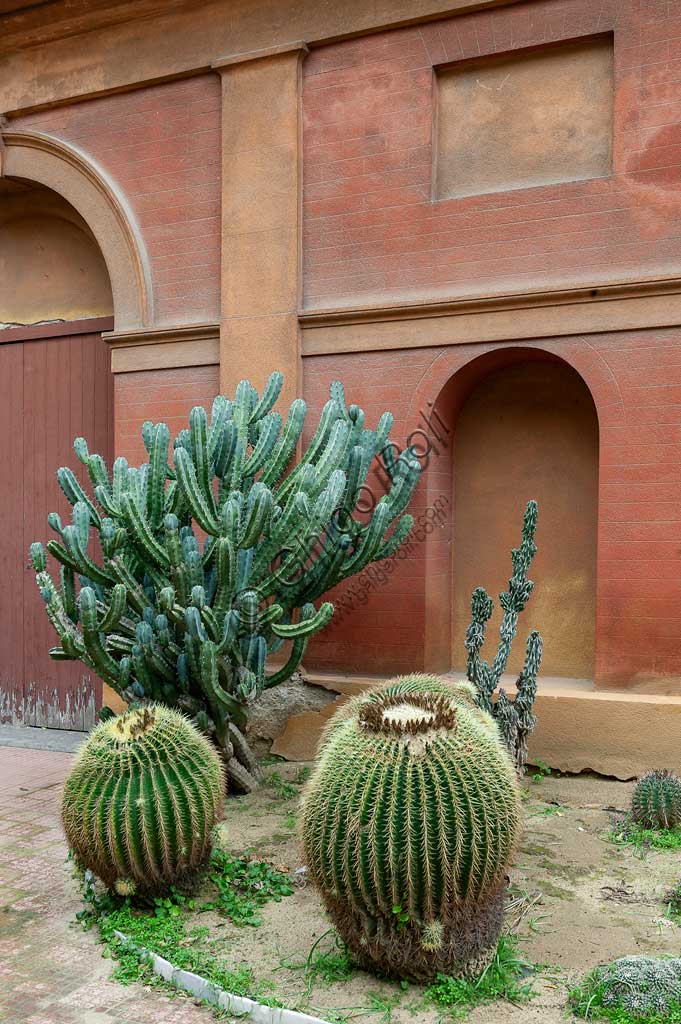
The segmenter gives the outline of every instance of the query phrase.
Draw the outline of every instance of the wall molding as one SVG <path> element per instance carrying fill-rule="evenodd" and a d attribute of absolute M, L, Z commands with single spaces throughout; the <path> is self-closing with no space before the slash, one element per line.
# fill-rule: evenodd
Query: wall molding
<path fill-rule="evenodd" d="M 438 346 L 618 331 L 681 325 L 681 276 L 671 276 L 639 281 L 626 281 L 552 289 L 405 303 L 302 310 L 299 316 L 302 333 L 302 356 L 310 356 L 335 353 Z"/>
<path fill-rule="evenodd" d="M 122 331 L 111 331 L 104 334 L 103 338 L 112 347 L 111 358 L 112 372 L 118 373 L 220 364 L 219 323 L 203 323 L 202 324 L 171 326 L 144 330 Z"/>

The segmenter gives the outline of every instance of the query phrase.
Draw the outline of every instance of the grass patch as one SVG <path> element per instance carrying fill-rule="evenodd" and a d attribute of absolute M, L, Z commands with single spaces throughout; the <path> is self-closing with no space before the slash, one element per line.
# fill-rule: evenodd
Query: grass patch
<path fill-rule="evenodd" d="M 603 968 L 597 968 L 586 977 L 581 985 L 570 991 L 568 999 L 570 1008 L 575 1015 L 587 1020 L 608 1021 L 612 1024 L 681 1024 L 681 1002 L 672 1002 L 664 1012 L 655 1012 L 639 1015 L 630 1012 L 622 1008 L 604 1005 L 603 1001 L 608 989 L 603 979 Z"/>
<path fill-rule="evenodd" d="M 644 828 L 633 821 L 630 817 L 626 817 L 615 825 L 606 838 L 615 845 L 619 847 L 633 847 L 642 858 L 652 849 L 661 850 L 681 850 L 681 826 L 671 830 L 659 830 Z"/>
<path fill-rule="evenodd" d="M 327 986 L 339 982 L 347 980 L 355 969 L 350 953 L 334 929 L 329 929 L 318 938 L 313 945 L 305 961 L 298 962 L 287 960 L 282 961 L 282 966 L 290 970 L 304 970 L 308 985 L 308 995 L 314 985 L 320 983 Z"/>
<path fill-rule="evenodd" d="M 235 856 L 216 848 L 212 854 L 207 879 L 214 886 L 215 897 L 200 904 L 199 911 L 213 910 L 228 918 L 236 925 L 258 926 L 263 922 L 258 910 L 269 901 L 279 902 L 283 897 L 292 895 L 293 889 L 289 876 L 277 870 L 265 862 Z"/>
<path fill-rule="evenodd" d="M 124 985 L 139 981 L 145 984 L 169 986 L 153 972 L 152 965 L 133 947 L 142 947 L 166 959 L 176 967 L 198 974 L 234 995 L 246 996 L 273 1006 L 283 1005 L 271 994 L 275 986 L 270 981 L 257 981 L 249 967 L 232 969 L 211 951 L 208 928 L 194 923 L 196 912 L 213 910 L 240 926 L 257 926 L 261 925 L 260 908 L 271 900 L 279 901 L 293 892 L 289 877 L 266 863 L 237 857 L 216 848 L 203 882 L 214 892 L 213 898 L 203 902 L 172 886 L 164 897 L 118 896 L 107 890 L 101 890 L 89 872 L 84 876 L 83 887 L 84 908 L 76 916 L 85 929 L 97 927 L 107 955 L 117 960 L 112 976 Z M 118 930 L 130 941 L 126 944 L 116 936 Z"/>
<path fill-rule="evenodd" d="M 440 974 L 426 991 L 426 999 L 441 1009 L 448 1011 L 450 1017 L 455 1020 L 463 1018 L 476 1006 L 501 1000 L 517 1004 L 526 1002 L 533 997 L 533 984 L 527 977 L 535 973 L 536 967 L 523 959 L 518 953 L 516 941 L 511 936 L 503 936 L 500 940 L 493 960 L 475 981 L 455 978 Z"/>
<path fill-rule="evenodd" d="M 299 796 L 301 787 L 309 777 L 311 770 L 309 766 L 302 766 L 297 772 L 295 778 L 291 781 L 285 780 L 277 770 L 273 771 L 268 774 L 265 780 L 265 784 L 273 793 L 275 799 L 284 801 Z"/>

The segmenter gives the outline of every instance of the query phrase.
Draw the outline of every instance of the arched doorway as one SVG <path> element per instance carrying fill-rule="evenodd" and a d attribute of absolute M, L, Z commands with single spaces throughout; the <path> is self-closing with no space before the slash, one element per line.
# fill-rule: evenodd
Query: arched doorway
<path fill-rule="evenodd" d="M 70 521 L 70 507 L 56 483 L 56 468 L 68 464 L 84 482 L 84 471 L 71 449 L 74 436 L 85 436 L 91 448 L 110 460 L 113 450 L 113 395 L 109 353 L 100 331 L 112 328 L 113 299 L 106 263 L 88 225 L 69 203 L 50 189 L 22 180 L 0 179 L 0 378 L 3 383 L 3 401 L 0 405 L 0 470 L 3 529 L 0 538 L 0 721 L 76 729 L 92 725 L 102 686 L 79 662 L 53 662 L 46 652 L 56 643 L 28 561 L 28 544 L 50 533 L 46 520 L 49 511 L 58 511 L 64 520 Z"/>
<path fill-rule="evenodd" d="M 598 420 L 592 396 L 579 374 L 563 361 L 552 357 L 528 358 L 529 353 L 519 353 L 506 365 L 492 364 L 487 373 L 481 365 L 471 387 L 462 400 L 454 423 L 452 556 L 453 585 L 452 664 L 459 669 L 466 663 L 462 640 L 470 618 L 470 593 L 481 584 L 495 597 L 506 588 L 510 570 L 510 551 L 518 544 L 524 507 L 530 497 L 539 503 L 538 551 L 531 573 L 537 585 L 519 625 L 519 638 L 508 670 L 517 671 L 521 666 L 525 637 L 531 628 L 539 629 L 544 639 L 543 675 L 593 679 L 594 673 L 598 483 Z M 498 604 L 489 628 L 490 643 L 497 636 L 501 614 Z"/>

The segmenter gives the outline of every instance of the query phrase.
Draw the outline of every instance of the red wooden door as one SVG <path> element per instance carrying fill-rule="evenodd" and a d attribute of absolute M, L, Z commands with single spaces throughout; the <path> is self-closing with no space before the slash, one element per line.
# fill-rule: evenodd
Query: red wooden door
<path fill-rule="evenodd" d="M 55 536 L 46 524 L 49 511 L 58 511 L 65 523 L 71 520 L 70 507 L 56 483 L 56 470 L 63 465 L 71 466 L 85 486 L 88 482 L 86 471 L 76 458 L 71 444 L 76 436 L 85 436 L 91 451 L 100 453 L 109 465 L 113 446 L 113 390 L 109 351 L 99 332 L 86 323 L 58 326 L 73 333 L 13 341 L 8 331 L 0 334 L 0 378 L 3 400 L 0 404 L 0 708 L 0 721 L 72 729 L 89 729 L 101 702 L 101 682 L 79 662 L 53 662 L 46 652 L 59 641 L 47 619 L 27 554 L 32 540 L 46 541 Z"/>

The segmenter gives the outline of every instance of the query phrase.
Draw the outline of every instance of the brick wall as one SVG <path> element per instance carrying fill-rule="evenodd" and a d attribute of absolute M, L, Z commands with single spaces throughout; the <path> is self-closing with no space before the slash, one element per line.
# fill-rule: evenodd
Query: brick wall
<path fill-rule="evenodd" d="M 395 414 L 394 440 L 401 444 L 452 379 L 463 381 L 459 399 L 448 385 L 446 394 L 449 413 L 475 379 L 465 374 L 477 358 L 488 353 L 549 352 L 577 369 L 592 393 L 599 418 L 600 467 L 598 521 L 596 677 L 599 686 L 626 686 L 660 692 L 681 693 L 681 423 L 681 335 L 676 328 L 525 342 L 503 345 L 465 345 L 443 348 L 313 357 L 304 360 L 305 389 L 312 421 L 326 397 L 327 382 L 337 377 L 345 381 L 347 398 L 363 406 L 370 426 L 386 407 Z M 448 653 L 447 612 L 441 609 L 451 593 L 448 523 L 443 530 L 430 531 L 397 566 L 388 584 L 368 583 L 366 604 L 354 600 L 354 610 L 311 642 L 306 666 L 365 673 L 410 671 L 424 666 L 442 668 Z M 432 461 L 413 508 L 418 517 L 439 493 L 450 488 L 451 451 Z M 349 581 L 330 596 L 340 604 L 352 585 Z"/>
<path fill-rule="evenodd" d="M 681 255 L 681 21 L 677 4 L 663 0 L 539 0 L 341 42 L 314 50 L 304 63 L 305 305 L 318 307 L 522 288 L 675 272 Z M 433 68 L 439 64 L 612 31 L 614 42 L 614 164 L 612 176 L 436 202 L 431 200 L 433 153 Z"/>
<path fill-rule="evenodd" d="M 134 465 L 146 461 L 147 457 L 141 437 L 142 423 L 146 420 L 167 422 L 172 437 L 188 426 L 189 412 L 194 405 L 203 405 L 209 412 L 213 400 L 219 389 L 219 366 L 200 366 L 175 369 L 118 373 L 114 380 L 115 410 L 115 454 L 126 456 Z"/>
<path fill-rule="evenodd" d="M 220 81 L 218 75 L 206 74 L 26 115 L 13 121 L 14 127 L 46 132 L 79 147 L 101 167 L 122 190 L 138 221 L 150 259 L 158 324 L 185 323 L 218 320 L 219 313 L 220 225 Z"/>

